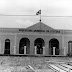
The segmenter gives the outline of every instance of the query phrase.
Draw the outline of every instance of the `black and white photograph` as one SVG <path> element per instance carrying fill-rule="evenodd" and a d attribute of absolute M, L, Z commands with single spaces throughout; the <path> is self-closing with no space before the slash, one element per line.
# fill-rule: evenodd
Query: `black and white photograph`
<path fill-rule="evenodd" d="M 0 0 L 0 72 L 72 72 L 72 0 Z"/>

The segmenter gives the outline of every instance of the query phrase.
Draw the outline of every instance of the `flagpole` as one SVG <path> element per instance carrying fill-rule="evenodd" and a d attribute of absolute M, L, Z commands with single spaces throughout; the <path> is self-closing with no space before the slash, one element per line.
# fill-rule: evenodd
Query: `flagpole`
<path fill-rule="evenodd" d="M 36 14 L 36 15 L 40 15 L 40 21 L 39 19 L 40 25 L 40 31 L 41 29 L 41 8 Z"/>
<path fill-rule="evenodd" d="M 40 23 L 41 21 L 41 13 L 40 15 Z"/>
<path fill-rule="evenodd" d="M 40 14 L 40 31 L 41 29 L 41 12 Z"/>

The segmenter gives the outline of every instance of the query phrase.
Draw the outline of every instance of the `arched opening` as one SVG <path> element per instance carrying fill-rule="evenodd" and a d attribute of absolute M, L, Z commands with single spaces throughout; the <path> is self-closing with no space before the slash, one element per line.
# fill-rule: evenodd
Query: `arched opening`
<path fill-rule="evenodd" d="M 72 55 L 72 41 L 69 41 L 68 44 L 68 55 Z"/>
<path fill-rule="evenodd" d="M 43 54 L 43 47 L 45 42 L 44 41 L 42 38 L 37 38 L 34 42 L 34 46 L 36 46 L 36 53 L 39 54 Z"/>
<path fill-rule="evenodd" d="M 23 38 L 20 40 L 19 47 L 19 54 L 29 54 L 30 52 L 30 42 L 28 38 Z"/>
<path fill-rule="evenodd" d="M 50 55 L 59 55 L 59 41 L 56 39 L 54 38 L 50 40 L 49 43 L 49 49 Z"/>
<path fill-rule="evenodd" d="M 4 54 L 10 54 L 10 41 L 11 40 L 7 39 L 5 41 L 5 47 Z"/>

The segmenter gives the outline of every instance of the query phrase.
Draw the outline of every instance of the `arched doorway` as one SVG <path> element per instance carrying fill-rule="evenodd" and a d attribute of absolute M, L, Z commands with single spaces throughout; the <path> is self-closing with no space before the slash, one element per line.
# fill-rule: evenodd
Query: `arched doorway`
<path fill-rule="evenodd" d="M 37 38 L 34 42 L 34 46 L 36 46 L 37 50 L 36 48 L 36 53 L 39 54 L 43 54 L 43 47 L 45 42 L 44 41 L 42 38 Z"/>
<path fill-rule="evenodd" d="M 59 41 L 56 39 L 54 38 L 50 40 L 49 43 L 49 49 L 50 55 L 53 55 L 54 53 L 55 52 L 55 55 L 59 55 Z M 53 48 L 55 48 L 55 51 L 54 50 Z"/>
<path fill-rule="evenodd" d="M 11 40 L 7 39 L 5 41 L 5 47 L 4 54 L 10 54 L 10 41 Z"/>
<path fill-rule="evenodd" d="M 20 40 L 19 47 L 19 54 L 29 54 L 30 52 L 30 42 L 28 38 L 23 38 Z"/>
<path fill-rule="evenodd" d="M 69 41 L 68 44 L 68 55 L 72 55 L 72 41 Z"/>

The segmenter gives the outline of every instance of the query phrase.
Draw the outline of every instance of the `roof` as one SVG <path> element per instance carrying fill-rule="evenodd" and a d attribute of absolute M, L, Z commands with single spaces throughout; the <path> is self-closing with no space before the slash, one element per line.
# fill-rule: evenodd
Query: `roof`
<path fill-rule="evenodd" d="M 41 22 L 39 22 L 35 24 L 26 28 L 26 29 L 35 30 L 52 30 L 54 29 L 45 24 Z"/>
<path fill-rule="evenodd" d="M 9 33 L 9 32 L 12 33 L 16 33 L 27 32 L 31 32 L 29 33 L 34 32 L 34 33 L 37 32 L 37 33 L 41 31 L 41 32 L 46 33 L 44 32 L 49 33 L 57 33 L 55 34 L 60 33 L 64 33 L 69 34 L 67 33 L 72 34 L 72 30 L 68 31 L 69 30 L 61 30 L 55 29 L 41 22 L 39 22 L 35 24 L 26 28 L 0 28 L 0 32 Z"/>

